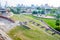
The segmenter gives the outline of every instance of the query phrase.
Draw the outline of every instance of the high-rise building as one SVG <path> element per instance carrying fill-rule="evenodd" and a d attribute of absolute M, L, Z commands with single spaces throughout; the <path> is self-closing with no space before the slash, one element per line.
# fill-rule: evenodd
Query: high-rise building
<path fill-rule="evenodd" d="M 7 4 L 8 5 L 6 0 L 5 7 L 6 8 L 7 8 Z"/>
<path fill-rule="evenodd" d="M 2 6 L 1 5 L 1 1 L 0 4 L 0 9 Z"/>

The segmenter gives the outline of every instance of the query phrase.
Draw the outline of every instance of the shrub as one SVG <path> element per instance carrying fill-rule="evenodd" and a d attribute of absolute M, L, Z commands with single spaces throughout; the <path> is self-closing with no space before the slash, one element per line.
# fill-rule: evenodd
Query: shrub
<path fill-rule="evenodd" d="M 60 27 L 56 27 L 55 29 L 60 32 Z"/>

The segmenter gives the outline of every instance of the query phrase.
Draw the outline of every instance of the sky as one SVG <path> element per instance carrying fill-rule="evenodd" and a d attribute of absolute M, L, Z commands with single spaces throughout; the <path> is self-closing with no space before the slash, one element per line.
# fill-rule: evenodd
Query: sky
<path fill-rule="evenodd" d="M 22 4 L 30 6 L 32 4 L 41 6 L 40 5 L 48 4 L 50 6 L 59 7 L 60 5 L 60 0 L 4 0 L 0 0 L 0 2 L 2 5 L 3 7 L 5 5 L 6 1 L 7 1 L 9 7 L 10 6 L 17 6 L 15 5 L 20 4 L 21 5 Z"/>

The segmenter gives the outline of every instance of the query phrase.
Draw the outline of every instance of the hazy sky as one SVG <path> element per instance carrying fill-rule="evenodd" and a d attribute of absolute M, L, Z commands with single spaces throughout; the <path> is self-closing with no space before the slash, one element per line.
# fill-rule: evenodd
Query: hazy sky
<path fill-rule="evenodd" d="M 43 5 L 48 3 L 48 5 L 52 6 L 52 5 L 56 7 L 60 6 L 60 0 L 4 0 L 0 0 L 0 1 L 2 4 L 3 5 L 4 5 L 6 1 L 7 1 L 8 5 L 11 6 L 17 6 L 15 5 L 20 4 L 29 5 L 30 6 L 32 4 L 39 5 L 43 4 Z"/>

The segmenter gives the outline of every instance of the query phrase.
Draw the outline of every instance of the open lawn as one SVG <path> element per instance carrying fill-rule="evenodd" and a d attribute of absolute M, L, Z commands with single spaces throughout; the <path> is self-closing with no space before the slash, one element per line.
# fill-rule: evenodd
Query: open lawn
<path fill-rule="evenodd" d="M 51 19 L 48 18 L 42 18 L 30 15 L 25 15 L 28 16 L 29 16 L 33 18 L 38 20 L 42 20 L 47 23 L 47 24 L 53 28 L 54 28 L 58 27 L 55 25 L 56 23 L 55 24 L 56 20 L 54 19 L 49 18 Z"/>
<path fill-rule="evenodd" d="M 45 16 L 56 16 L 52 13 L 48 14 Z"/>
<path fill-rule="evenodd" d="M 22 25 L 21 26 L 17 26 L 8 32 L 8 34 L 13 40 L 60 40 L 60 36 L 57 35 L 57 36 L 55 37 L 55 35 L 48 34 L 45 30 L 46 29 L 40 28 L 41 26 L 37 26 L 29 22 L 27 25 L 24 26 Z M 40 21 L 33 18 L 31 15 L 30 16 L 27 16 L 27 15 L 15 15 L 10 18 L 14 19 L 14 20 L 18 20 L 24 22 L 24 21 L 28 21 L 31 20 L 43 26 L 43 24 L 41 24 Z M 29 28 L 26 28 L 25 26 L 29 27 Z M 29 29 L 29 28 L 31 28 Z"/>
<path fill-rule="evenodd" d="M 57 39 L 51 36 L 50 36 L 42 31 L 40 30 L 34 29 L 36 30 L 28 29 L 27 29 L 21 26 L 18 26 L 16 27 L 9 32 L 10 37 L 14 38 L 12 39 L 15 40 L 57 40 Z"/>
<path fill-rule="evenodd" d="M 56 20 L 52 19 L 46 19 L 48 18 L 44 19 L 46 18 L 42 18 L 43 21 L 47 23 L 47 24 L 53 28 L 57 27 L 55 24 Z"/>

